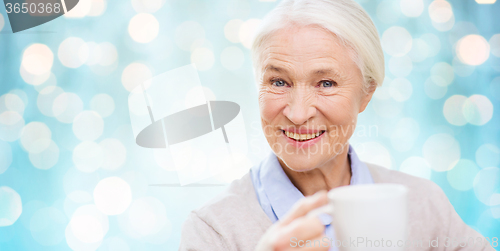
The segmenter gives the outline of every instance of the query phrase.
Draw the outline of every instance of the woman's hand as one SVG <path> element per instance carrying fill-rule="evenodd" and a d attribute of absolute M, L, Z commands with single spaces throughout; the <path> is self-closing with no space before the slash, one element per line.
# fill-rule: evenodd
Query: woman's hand
<path fill-rule="evenodd" d="M 325 247 L 322 245 L 318 245 L 311 247 L 306 247 L 305 240 L 311 240 L 312 245 L 316 239 L 323 245 L 322 238 L 325 237 L 324 233 L 325 227 L 318 217 L 309 215 L 306 214 L 314 209 L 322 206 L 328 203 L 328 200 L 326 191 L 320 191 L 312 196 L 306 197 L 298 201 L 283 219 L 271 226 L 261 238 L 257 246 L 256 251 L 264 251 L 301 250 L 328 250 L 329 247 Z M 298 241 L 303 240 L 302 243 Z"/>

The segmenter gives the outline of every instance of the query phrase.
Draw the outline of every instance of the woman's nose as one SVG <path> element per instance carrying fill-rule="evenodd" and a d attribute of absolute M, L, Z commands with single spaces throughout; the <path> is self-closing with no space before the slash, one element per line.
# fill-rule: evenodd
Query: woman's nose
<path fill-rule="evenodd" d="M 293 123 L 297 125 L 301 125 L 305 123 L 316 114 L 316 109 L 314 106 L 314 95 L 307 92 L 307 90 L 297 89 L 291 92 L 291 94 L 287 105 L 283 111 L 284 115 Z"/>

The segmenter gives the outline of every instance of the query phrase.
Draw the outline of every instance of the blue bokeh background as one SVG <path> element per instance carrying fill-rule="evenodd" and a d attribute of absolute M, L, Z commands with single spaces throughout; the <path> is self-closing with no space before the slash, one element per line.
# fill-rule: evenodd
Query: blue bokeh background
<path fill-rule="evenodd" d="M 0 250 L 176 250 L 179 245 L 181 226 L 190 211 L 201 206 L 228 185 L 219 179 L 213 186 L 179 186 L 175 168 L 164 164 L 155 152 L 135 145 L 129 115 L 128 92 L 142 80 L 190 63 L 197 65 L 202 85 L 211 90 L 217 99 L 240 103 L 245 122 L 249 147 L 248 158 L 255 165 L 270 151 L 261 132 L 256 88 L 248 46 L 252 31 L 258 23 L 277 3 L 252 0 L 136 0 L 130 1 L 80 0 L 79 5 L 66 16 L 23 32 L 12 34 L 5 8 L 0 8 Z M 373 19 L 380 34 L 385 55 L 386 79 L 364 113 L 360 114 L 357 131 L 351 141 L 362 159 L 432 180 L 443 189 L 458 213 L 466 223 L 488 238 L 500 237 L 500 53 L 500 3 L 480 4 L 473 0 L 455 1 L 420 1 L 390 0 L 378 1 L 358 0 Z M 120 207 L 123 213 L 107 215 L 97 210 L 94 192 L 99 181 L 116 176 L 130 187 L 131 200 Z M 74 118 L 87 118 L 83 124 L 73 123 Z M 77 211 L 90 218 L 78 218 Z"/>

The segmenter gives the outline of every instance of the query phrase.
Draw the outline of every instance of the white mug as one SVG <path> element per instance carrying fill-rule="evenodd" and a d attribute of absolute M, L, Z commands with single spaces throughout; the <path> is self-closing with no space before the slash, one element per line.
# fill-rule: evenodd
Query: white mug
<path fill-rule="evenodd" d="M 331 245 L 335 245 L 342 251 L 367 250 L 404 250 L 407 230 L 407 187 L 397 184 L 392 184 L 376 183 L 378 184 L 357 185 L 345 186 L 333 189 L 328 192 L 329 204 L 311 211 L 309 214 L 318 215 L 325 213 L 332 217 L 332 224 L 334 228 L 336 240 L 332 240 Z"/>

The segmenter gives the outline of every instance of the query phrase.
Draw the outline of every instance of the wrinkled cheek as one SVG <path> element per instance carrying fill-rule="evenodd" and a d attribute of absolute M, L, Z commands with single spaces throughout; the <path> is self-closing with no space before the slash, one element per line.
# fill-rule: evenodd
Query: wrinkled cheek
<path fill-rule="evenodd" d="M 261 119 L 262 129 L 265 136 L 270 146 L 274 149 L 272 145 L 275 145 L 277 140 L 276 129 L 275 121 L 278 121 L 277 117 L 280 111 L 276 108 L 274 100 L 270 94 L 259 94 L 259 106 Z"/>
<path fill-rule="evenodd" d="M 269 124 L 270 123 L 276 119 L 279 115 L 283 100 L 276 95 L 274 94 L 260 94 L 259 99 L 259 105 L 260 113 L 262 120 Z"/>

